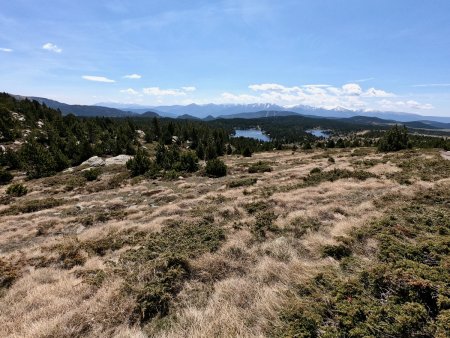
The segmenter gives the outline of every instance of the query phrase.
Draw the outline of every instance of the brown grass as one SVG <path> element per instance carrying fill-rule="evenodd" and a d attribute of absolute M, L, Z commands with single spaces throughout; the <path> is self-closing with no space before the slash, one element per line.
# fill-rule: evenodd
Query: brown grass
<path fill-rule="evenodd" d="M 413 195 L 427 187 L 435 186 L 435 181 L 423 181 L 415 171 L 413 184 L 403 184 L 394 178 L 401 173 L 402 154 L 397 154 L 389 160 L 374 151 L 351 152 L 336 149 L 327 152 L 320 150 L 305 152 L 278 151 L 254 154 L 252 158 L 224 157 L 231 174 L 219 179 L 192 176 L 176 181 L 131 181 L 122 169 L 104 173 L 98 182 L 81 182 L 77 173 L 27 182 L 32 193 L 7 205 L 0 206 L 0 273 L 0 337 L 139 337 L 267 337 L 279 323 L 279 311 L 286 301 L 286 293 L 321 272 L 337 268 L 338 260 L 322 256 L 323 245 L 335 245 L 353 229 L 364 227 L 369 222 L 382 216 L 390 205 L 389 198 Z M 168 301 L 168 313 L 141 323 L 135 316 L 136 298 L 124 289 L 128 269 L 117 269 L 125 252 L 131 248 L 139 249 L 144 242 L 132 239 L 132 234 L 152 235 L 187 224 L 200 223 L 214 224 L 225 232 L 225 240 L 218 248 L 188 259 L 189 274 Z M 321 182 L 313 186 L 299 185 L 315 166 L 327 171 L 335 169 L 366 170 L 378 176 L 362 181 L 352 178 Z M 270 163 L 272 172 L 250 174 L 256 181 L 248 185 L 241 182 L 249 166 L 260 161 Z M 254 227 L 265 211 L 273 213 L 272 225 L 264 227 L 264 236 L 259 236 Z M 370 241 L 365 249 L 367 261 L 378 244 Z M 141 285 L 147 277 L 134 271 Z M 327 161 L 329 155 L 337 159 L 333 165 Z M 66 190 L 67 182 L 71 182 L 73 189 Z M 436 157 L 434 153 L 426 155 L 434 161 Z M 290 187 L 282 190 L 273 187 Z"/>

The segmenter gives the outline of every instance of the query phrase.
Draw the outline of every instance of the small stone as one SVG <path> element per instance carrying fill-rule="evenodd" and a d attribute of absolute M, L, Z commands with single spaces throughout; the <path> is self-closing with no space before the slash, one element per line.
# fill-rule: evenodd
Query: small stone
<path fill-rule="evenodd" d="M 76 233 L 77 234 L 79 234 L 85 230 L 85 226 L 81 225 L 77 228 Z"/>

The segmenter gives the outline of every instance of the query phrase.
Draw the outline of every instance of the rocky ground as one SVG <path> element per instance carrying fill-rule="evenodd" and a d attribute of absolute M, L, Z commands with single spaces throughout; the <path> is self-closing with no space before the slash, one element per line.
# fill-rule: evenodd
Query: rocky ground
<path fill-rule="evenodd" d="M 322 254 L 324 247 L 337 245 L 355 229 L 361 229 L 390 212 L 392 198 L 405 199 L 425 190 L 449 185 L 450 165 L 437 151 L 406 151 L 394 154 L 384 154 L 370 148 L 304 151 L 278 151 L 255 154 L 250 158 L 230 156 L 224 158 L 229 168 L 229 175 L 222 178 L 209 178 L 195 174 L 170 181 L 150 180 L 143 177 L 130 178 L 123 164 L 104 165 L 98 180 L 87 181 L 81 173 L 82 167 L 56 176 L 23 182 L 30 191 L 25 197 L 7 198 L 4 186 L 0 190 L 0 337 L 143 337 L 147 336 L 170 337 L 261 337 L 275 335 L 285 324 L 281 315 L 289 299 L 289 293 L 295 286 L 331 269 L 339 270 L 339 258 Z M 379 243 L 369 239 L 363 251 L 352 254 L 359 257 L 361 266 L 374 262 Z M 249 167 L 261 161 L 272 170 L 267 172 L 248 173 Z"/>

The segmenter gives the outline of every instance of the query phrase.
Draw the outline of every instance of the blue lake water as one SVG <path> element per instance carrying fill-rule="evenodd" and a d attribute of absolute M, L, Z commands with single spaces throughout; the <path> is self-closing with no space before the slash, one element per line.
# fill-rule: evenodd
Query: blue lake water
<path fill-rule="evenodd" d="M 330 136 L 328 131 L 324 130 L 316 129 L 312 130 L 306 130 L 306 132 L 311 134 L 317 137 L 321 137 L 328 138 Z"/>
<path fill-rule="evenodd" d="M 256 129 L 249 129 L 245 130 L 237 129 L 236 128 L 234 137 L 244 137 L 251 138 L 265 142 L 271 141 L 269 140 L 271 139 L 260 130 Z"/>

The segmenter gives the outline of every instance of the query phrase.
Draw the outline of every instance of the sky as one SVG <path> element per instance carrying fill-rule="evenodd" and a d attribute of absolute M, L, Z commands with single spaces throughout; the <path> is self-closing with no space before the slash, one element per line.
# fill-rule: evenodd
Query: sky
<path fill-rule="evenodd" d="M 427 115 L 450 116 L 450 0 L 378 0 L 374 1 L 352 0 L 189 0 L 133 0 L 15 0 L 3 2 L 0 11 L 0 91 L 29 96 L 40 96 L 72 104 L 93 104 L 101 102 L 112 102 L 128 104 L 155 105 L 223 103 L 276 103 L 284 106 L 307 105 L 318 107 L 412 112 Z"/>

